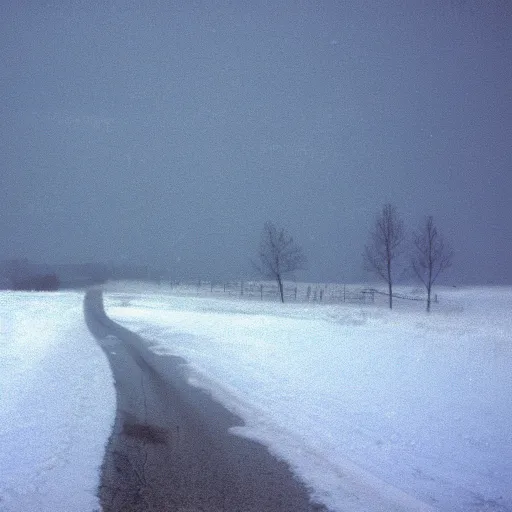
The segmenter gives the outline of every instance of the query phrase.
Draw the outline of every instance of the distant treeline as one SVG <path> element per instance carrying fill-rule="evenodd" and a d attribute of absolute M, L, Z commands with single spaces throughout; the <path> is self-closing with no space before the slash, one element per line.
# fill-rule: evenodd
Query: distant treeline
<path fill-rule="evenodd" d="M 159 278 L 161 273 L 153 270 L 145 265 L 115 264 L 96 263 L 56 264 L 34 263 L 25 258 L 18 258 L 0 261 L 0 289 L 19 290 L 51 291 L 63 288 L 82 288 L 106 282 L 107 280 Z"/>
<path fill-rule="evenodd" d="M 10 282 L 10 289 L 18 291 L 54 291 L 59 289 L 60 285 L 59 280 L 56 274 L 46 274 L 48 275 L 32 276 L 17 280 L 15 279 Z"/>
<path fill-rule="evenodd" d="M 63 288 L 73 288 L 87 286 L 104 282 L 107 278 L 106 266 L 99 264 L 69 264 L 55 265 L 34 263 L 26 259 L 12 259 L 0 262 L 0 289 L 35 291 L 53 291 Z"/>

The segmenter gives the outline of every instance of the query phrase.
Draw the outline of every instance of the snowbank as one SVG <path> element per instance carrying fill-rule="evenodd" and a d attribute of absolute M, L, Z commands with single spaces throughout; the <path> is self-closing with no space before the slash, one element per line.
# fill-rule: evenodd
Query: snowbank
<path fill-rule="evenodd" d="M 99 509 L 96 491 L 99 481 L 99 470 L 115 414 L 115 394 L 111 375 L 106 358 L 87 330 L 82 313 L 82 294 L 70 292 L 58 293 L 0 292 L 0 510 L 7 512 L 91 512 Z"/>
<path fill-rule="evenodd" d="M 512 424 L 512 290 L 507 287 L 441 291 L 441 302 L 429 316 L 421 303 L 399 303 L 393 312 L 381 306 L 286 304 L 140 293 L 110 293 L 105 303 L 110 317 L 151 340 L 157 353 L 183 356 L 191 364 L 191 382 L 209 389 L 215 397 L 246 420 L 246 425 L 235 432 L 262 441 L 289 463 L 314 491 L 315 497 L 336 510 L 398 510 L 501 511 L 512 510 L 512 446 L 510 431 Z"/>

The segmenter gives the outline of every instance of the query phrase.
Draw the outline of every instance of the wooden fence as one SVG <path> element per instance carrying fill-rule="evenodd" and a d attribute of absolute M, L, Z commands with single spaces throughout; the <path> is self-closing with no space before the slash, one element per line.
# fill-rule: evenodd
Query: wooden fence
<path fill-rule="evenodd" d="M 183 294 L 227 296 L 238 296 L 250 299 L 269 300 L 280 300 L 279 291 L 277 284 L 269 281 L 234 281 L 218 282 L 203 280 L 192 282 L 174 281 L 169 283 L 174 292 Z M 375 290 L 354 286 L 326 284 L 300 284 L 285 282 L 283 291 L 285 302 L 308 302 L 339 303 L 343 302 L 352 303 L 374 303 Z"/>
<path fill-rule="evenodd" d="M 408 294 L 400 293 L 393 293 L 392 296 L 393 298 L 406 300 L 413 301 L 419 301 L 424 302 L 427 300 L 425 296 L 420 296 Z M 372 292 L 373 294 L 377 294 L 389 297 L 389 293 L 375 289 L 367 289 L 368 292 Z M 438 303 L 438 295 L 434 294 L 431 299 L 433 303 Z"/>

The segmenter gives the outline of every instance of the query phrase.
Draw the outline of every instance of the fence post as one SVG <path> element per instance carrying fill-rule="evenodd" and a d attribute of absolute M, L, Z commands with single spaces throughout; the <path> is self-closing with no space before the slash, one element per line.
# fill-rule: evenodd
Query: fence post
<path fill-rule="evenodd" d="M 346 286 L 344 283 L 343 294 L 343 302 L 346 302 Z"/>
<path fill-rule="evenodd" d="M 263 284 L 260 284 L 260 299 L 263 300 Z"/>
<path fill-rule="evenodd" d="M 242 279 L 240 287 L 241 295 L 242 297 L 244 294 L 244 284 Z"/>
<path fill-rule="evenodd" d="M 320 288 L 320 293 L 319 297 L 320 303 L 323 299 L 323 291 L 325 290 L 321 289 Z"/>

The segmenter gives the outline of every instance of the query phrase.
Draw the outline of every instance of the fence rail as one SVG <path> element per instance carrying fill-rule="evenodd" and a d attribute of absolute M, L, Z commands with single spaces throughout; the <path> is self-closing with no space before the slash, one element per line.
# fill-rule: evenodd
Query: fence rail
<path fill-rule="evenodd" d="M 421 297 L 413 295 L 406 294 L 400 293 L 392 293 L 392 297 L 394 298 L 413 301 L 419 301 L 424 302 L 427 300 L 426 297 Z M 375 289 L 367 289 L 376 294 L 383 295 L 389 297 L 389 293 Z M 438 297 L 436 293 L 432 298 L 432 302 L 438 303 Z"/>
<path fill-rule="evenodd" d="M 230 296 L 240 296 L 252 299 L 267 300 L 271 299 L 280 300 L 278 284 L 267 281 L 238 281 L 216 282 L 204 280 L 199 280 L 195 282 L 189 282 L 173 281 L 169 284 L 176 293 Z M 335 303 L 345 302 L 350 303 L 374 303 L 375 289 L 363 289 L 357 286 L 349 287 L 345 285 L 313 285 L 289 283 L 285 283 L 283 293 L 285 301 Z"/>

